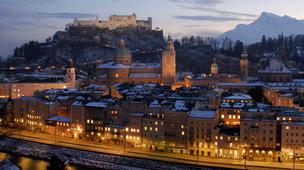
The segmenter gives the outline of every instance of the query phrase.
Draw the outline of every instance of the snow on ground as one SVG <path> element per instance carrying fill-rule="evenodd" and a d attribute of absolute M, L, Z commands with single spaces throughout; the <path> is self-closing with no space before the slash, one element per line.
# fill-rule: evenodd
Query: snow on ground
<path fill-rule="evenodd" d="M 18 167 L 9 160 L 7 159 L 6 159 L 0 162 L 0 169 L 3 170 L 20 170 L 20 168 Z"/>
<path fill-rule="evenodd" d="M 55 155 L 64 160 L 69 160 L 70 164 L 78 166 L 93 167 L 105 169 L 135 170 L 148 169 L 164 169 L 168 170 L 191 169 L 209 169 L 211 168 L 197 167 L 192 167 L 185 165 L 171 163 L 153 160 L 128 157 L 113 155 L 92 152 L 80 150 L 59 147 L 42 144 L 10 138 L 2 138 L 0 141 L 0 147 L 1 151 L 5 152 L 12 153 L 19 155 L 24 155 L 29 157 L 33 157 L 46 160 L 50 159 L 51 155 Z"/>

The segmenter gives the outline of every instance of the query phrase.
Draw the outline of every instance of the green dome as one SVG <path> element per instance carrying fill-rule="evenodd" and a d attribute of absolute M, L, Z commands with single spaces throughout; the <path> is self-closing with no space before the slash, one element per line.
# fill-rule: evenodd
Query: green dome
<path fill-rule="evenodd" d="M 117 48 L 115 53 L 115 57 L 127 57 L 125 56 L 131 57 L 131 53 L 129 49 L 125 47 L 121 47 Z"/>
<path fill-rule="evenodd" d="M 125 42 L 126 41 L 122 40 L 121 39 L 119 47 L 117 48 L 115 53 L 115 57 L 131 57 L 131 53 L 129 49 L 125 47 Z"/>

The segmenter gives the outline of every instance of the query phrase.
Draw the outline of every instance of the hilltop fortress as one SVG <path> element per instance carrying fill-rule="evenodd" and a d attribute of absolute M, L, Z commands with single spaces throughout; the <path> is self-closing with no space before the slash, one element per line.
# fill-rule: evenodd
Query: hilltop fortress
<path fill-rule="evenodd" d="M 108 20 L 103 21 L 98 19 L 98 17 L 95 18 L 97 19 L 85 20 L 80 20 L 76 18 L 74 20 L 72 24 L 66 25 L 69 26 L 93 26 L 104 29 L 114 30 L 118 28 L 123 28 L 130 27 L 134 28 L 137 27 L 144 28 L 150 30 L 152 30 L 152 18 L 150 17 L 147 18 L 147 20 L 137 20 L 136 14 L 133 13 L 132 15 L 113 15 L 109 16 Z"/>

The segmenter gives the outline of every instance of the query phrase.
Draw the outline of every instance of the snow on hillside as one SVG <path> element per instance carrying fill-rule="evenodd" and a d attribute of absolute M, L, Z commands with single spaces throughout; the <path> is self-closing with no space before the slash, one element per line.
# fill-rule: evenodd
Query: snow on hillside
<path fill-rule="evenodd" d="M 271 13 L 263 12 L 258 19 L 257 19 L 253 22 L 247 25 L 246 24 L 242 24 L 238 25 L 235 29 L 228 31 L 219 36 L 218 39 L 224 38 L 226 37 L 230 38 L 235 41 L 236 40 L 240 40 L 246 43 L 246 44 L 253 43 L 260 41 L 263 35 L 267 37 L 278 37 L 278 35 L 283 33 L 285 37 L 286 36 L 300 34 L 304 34 L 304 21 L 302 20 L 298 20 L 294 18 L 287 16 L 279 16 Z"/>

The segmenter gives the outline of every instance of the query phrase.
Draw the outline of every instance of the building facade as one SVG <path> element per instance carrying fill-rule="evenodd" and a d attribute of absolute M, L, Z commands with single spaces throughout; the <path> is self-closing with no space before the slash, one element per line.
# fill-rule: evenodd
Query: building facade
<path fill-rule="evenodd" d="M 104 29 L 114 30 L 118 28 L 125 28 L 127 27 L 132 28 L 141 27 L 150 30 L 152 30 L 152 18 L 150 17 L 147 18 L 147 20 L 137 20 L 137 18 L 136 14 L 131 14 L 133 15 L 113 15 L 109 16 L 108 20 L 99 20 L 97 16 L 96 19 L 86 20 L 84 20 L 74 19 L 73 23 L 66 26 L 93 26 Z"/>
<path fill-rule="evenodd" d="M 101 64 L 97 67 L 97 79 L 99 84 L 110 86 L 120 83 L 131 83 L 135 84 L 142 83 L 156 83 L 170 85 L 174 85 L 176 77 L 175 76 L 176 72 L 175 67 L 176 67 L 175 62 L 175 52 L 173 42 L 170 38 L 167 44 L 167 46 L 163 52 L 162 59 L 162 63 L 132 63 L 132 56 L 130 50 L 126 48 L 124 40 L 121 40 L 120 43 L 119 48 L 117 48 L 113 61 L 107 63 Z"/>

